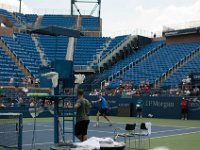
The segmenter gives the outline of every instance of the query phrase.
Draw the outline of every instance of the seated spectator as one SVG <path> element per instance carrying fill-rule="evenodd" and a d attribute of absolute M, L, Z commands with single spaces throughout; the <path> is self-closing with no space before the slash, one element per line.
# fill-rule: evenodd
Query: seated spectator
<path fill-rule="evenodd" d="M 13 75 L 11 78 L 10 76 L 10 82 L 9 80 L 10 85 L 14 85 L 14 82 L 15 80 Z"/>
<path fill-rule="evenodd" d="M 182 81 L 183 85 L 189 85 L 191 82 L 191 78 L 188 76 L 186 76 Z"/>
<path fill-rule="evenodd" d="M 150 82 L 149 84 L 149 80 L 146 80 L 146 84 L 149 88 Z"/>
<path fill-rule="evenodd" d="M 122 97 L 127 95 L 125 89 L 123 90 L 121 96 L 122 94 Z"/>
<path fill-rule="evenodd" d="M 195 88 L 193 90 L 193 94 L 194 96 L 198 96 L 199 94 L 199 89 L 196 85 Z"/>
<path fill-rule="evenodd" d="M 145 84 L 143 88 L 143 92 L 146 93 L 147 93 L 149 88 L 147 84 Z"/>
<path fill-rule="evenodd" d="M 134 95 L 139 96 L 140 96 L 140 90 L 136 90 L 136 94 Z"/>
<path fill-rule="evenodd" d="M 3 104 L 4 103 L 0 101 L 0 108 L 4 108 L 7 107 Z"/>

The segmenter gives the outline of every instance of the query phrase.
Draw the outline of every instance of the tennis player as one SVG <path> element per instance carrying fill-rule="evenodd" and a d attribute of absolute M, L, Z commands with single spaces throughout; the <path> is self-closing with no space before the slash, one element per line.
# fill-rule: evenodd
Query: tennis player
<path fill-rule="evenodd" d="M 112 127 L 112 124 L 110 120 L 107 116 L 108 116 L 108 103 L 104 97 L 103 97 L 101 93 L 99 93 L 99 99 L 96 101 L 92 101 L 92 103 L 100 103 L 101 105 L 101 107 L 99 111 L 97 112 L 96 117 L 96 121 L 97 121 L 95 125 L 97 128 L 99 125 L 99 119 L 100 115 L 103 116 L 108 122 L 110 127 L 111 125 Z"/>

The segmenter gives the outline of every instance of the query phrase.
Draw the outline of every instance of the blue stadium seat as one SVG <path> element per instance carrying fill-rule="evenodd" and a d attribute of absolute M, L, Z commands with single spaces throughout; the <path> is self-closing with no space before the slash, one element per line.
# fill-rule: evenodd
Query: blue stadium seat
<path fill-rule="evenodd" d="M 40 26 L 42 27 L 49 26 L 53 25 L 60 26 L 68 28 L 73 28 L 71 29 L 75 28 L 76 22 L 76 17 L 74 16 L 58 15 L 44 15 Z"/>
<path fill-rule="evenodd" d="M 176 70 L 176 72 L 165 81 L 166 82 L 161 83 L 161 87 L 168 87 L 175 86 L 179 85 L 182 81 L 182 80 L 185 76 L 191 74 L 189 73 L 198 72 L 200 71 L 200 55 L 197 55 L 197 56 L 192 59 L 192 60 L 187 63 L 182 67 Z"/>
<path fill-rule="evenodd" d="M 24 65 L 30 72 L 31 74 L 32 72 L 32 75 L 36 76 L 38 73 L 39 65 L 37 60 L 39 59 L 37 58 L 38 59 L 34 59 L 34 57 L 30 52 L 30 50 L 26 47 L 22 48 L 24 47 L 20 44 L 19 44 L 17 40 L 11 37 L 4 36 L 0 38 L 4 41 L 4 42 L 18 59 L 22 60 L 21 61 Z"/>
<path fill-rule="evenodd" d="M 16 12 L 17 13 L 15 13 L 18 18 L 25 24 L 29 23 L 34 24 L 37 18 L 37 15 L 35 14 L 24 14 Z"/>
<path fill-rule="evenodd" d="M 103 51 L 101 58 L 101 60 L 106 57 L 106 55 L 112 51 L 114 47 L 115 48 L 117 46 L 122 42 L 129 36 L 126 35 L 122 35 L 124 36 L 118 36 L 112 39 L 107 49 Z"/>
<path fill-rule="evenodd" d="M 81 27 L 82 31 L 98 31 L 99 29 L 99 18 L 97 17 L 87 16 L 83 16 L 82 19 L 82 29 Z"/>
<path fill-rule="evenodd" d="M 115 73 L 116 73 L 132 62 L 136 61 L 138 59 L 144 55 L 150 52 L 164 43 L 164 41 L 157 41 L 159 42 L 154 42 L 140 49 L 128 56 L 123 60 L 120 61 L 110 68 L 104 72 L 107 76 L 109 76 Z"/>
<path fill-rule="evenodd" d="M 74 53 L 74 65 L 89 65 L 90 63 L 91 62 L 96 59 L 97 54 L 98 50 L 102 50 L 103 46 L 104 48 L 105 43 L 108 39 L 109 38 L 101 37 L 82 37 L 78 39 L 77 38 L 77 42 L 76 47 Z"/>
<path fill-rule="evenodd" d="M 11 14 L 11 12 L 6 11 L 8 10 L 0 9 L 0 16 L 4 16 L 7 17 L 10 22 L 14 25 L 18 27 L 20 27 L 20 26 L 17 21 Z"/>
<path fill-rule="evenodd" d="M 57 59 L 57 60 L 61 59 L 61 60 L 65 59 L 66 54 L 68 45 L 68 37 L 64 36 L 57 36 L 59 37 L 52 36 L 42 35 L 38 35 L 39 37 L 40 46 L 43 50 L 49 63 L 53 60 Z"/>
<path fill-rule="evenodd" d="M 179 43 L 168 45 L 164 47 L 157 52 L 149 58 L 145 60 L 141 63 L 134 67 L 133 69 L 129 70 L 119 77 L 120 78 L 123 80 L 131 80 L 134 84 L 135 85 L 139 85 L 140 81 L 143 80 L 149 80 L 150 84 L 153 84 L 155 81 L 157 79 L 165 73 L 182 59 L 188 55 L 194 50 L 200 46 L 200 42 L 192 42 L 190 43 Z M 119 86 L 119 82 L 117 81 L 120 79 L 115 79 L 110 85 L 111 87 L 118 86 Z M 172 78 L 173 82 L 175 81 Z M 181 75 L 180 78 L 182 77 Z"/>
<path fill-rule="evenodd" d="M 0 48 L 0 84 L 1 86 L 5 86 L 9 85 L 10 78 L 13 77 L 14 77 L 15 83 L 21 83 L 23 77 L 24 77 L 22 73 L 18 68 L 14 62 L 12 60 L 2 48 Z"/>

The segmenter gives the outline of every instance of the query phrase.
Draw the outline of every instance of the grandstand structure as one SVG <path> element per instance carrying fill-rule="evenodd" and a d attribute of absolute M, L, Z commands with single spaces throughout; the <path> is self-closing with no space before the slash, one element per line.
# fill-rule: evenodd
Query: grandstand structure
<path fill-rule="evenodd" d="M 180 84 L 183 77 L 194 72 L 200 72 L 200 68 L 198 64 L 200 63 L 200 24 L 195 26 L 182 29 L 175 29 L 172 27 L 165 27 L 162 38 L 153 37 L 153 38 L 137 35 L 121 35 L 114 37 L 102 37 L 102 20 L 100 16 L 96 17 L 89 15 L 58 15 L 47 14 L 43 15 L 31 14 L 25 14 L 17 12 L 10 12 L 4 9 L 0 9 L 0 21 L 1 25 L 0 30 L 0 86 L 8 86 L 9 84 L 10 77 L 14 77 L 16 83 L 20 86 L 23 77 L 29 76 L 35 80 L 40 75 L 38 74 L 40 66 L 46 66 L 54 60 L 65 60 L 70 51 L 69 47 L 73 47 L 73 56 L 74 70 L 76 74 L 86 74 L 85 85 L 90 84 L 100 86 L 103 81 L 109 82 L 109 87 L 114 88 L 119 87 L 120 80 L 132 81 L 135 86 L 139 85 L 141 80 L 148 80 L 152 86 L 161 87 L 170 87 Z M 84 36 L 74 40 L 75 46 L 69 38 L 64 36 L 54 36 L 35 34 L 30 34 L 30 30 L 42 28 L 49 26 L 57 26 L 72 29 L 80 30 Z"/>

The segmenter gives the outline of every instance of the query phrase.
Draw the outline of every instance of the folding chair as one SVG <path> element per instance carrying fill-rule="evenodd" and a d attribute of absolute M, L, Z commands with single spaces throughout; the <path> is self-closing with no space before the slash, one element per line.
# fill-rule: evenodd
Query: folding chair
<path fill-rule="evenodd" d="M 141 144 L 143 136 L 144 137 L 148 137 L 149 149 L 150 147 L 150 142 L 151 128 L 151 122 L 144 122 L 146 123 L 141 123 L 140 126 L 139 132 L 135 132 L 134 135 L 137 136 L 138 136 L 138 148 L 141 148 Z"/>
<path fill-rule="evenodd" d="M 129 148 L 131 148 L 130 145 L 130 139 L 133 137 L 135 137 L 134 132 L 135 134 L 135 130 L 136 124 L 135 123 L 133 124 L 126 124 L 125 129 L 120 128 L 116 128 L 114 131 L 114 140 L 117 140 L 118 137 L 123 137 L 124 138 L 124 142 L 126 145 L 127 141 L 127 137 L 129 140 Z M 135 142 L 135 147 L 136 145 L 136 140 Z M 124 131 L 124 133 L 120 132 L 123 131 Z"/>

